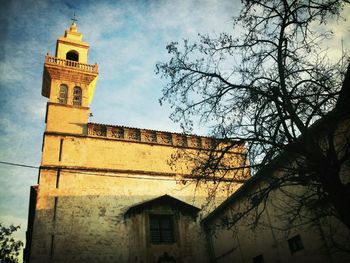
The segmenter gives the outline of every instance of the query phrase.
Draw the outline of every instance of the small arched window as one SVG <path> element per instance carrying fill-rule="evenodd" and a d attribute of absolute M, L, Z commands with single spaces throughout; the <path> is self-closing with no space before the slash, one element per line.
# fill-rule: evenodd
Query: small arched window
<path fill-rule="evenodd" d="M 74 87 L 73 92 L 73 105 L 77 106 L 81 106 L 82 104 L 82 91 L 80 87 Z"/>
<path fill-rule="evenodd" d="M 65 85 L 64 84 L 60 85 L 58 100 L 59 100 L 59 103 L 63 104 L 67 104 L 68 91 L 68 87 Z"/>
<path fill-rule="evenodd" d="M 66 58 L 67 60 L 76 61 L 78 62 L 79 60 L 79 53 L 73 50 L 70 51 L 66 53 Z"/>

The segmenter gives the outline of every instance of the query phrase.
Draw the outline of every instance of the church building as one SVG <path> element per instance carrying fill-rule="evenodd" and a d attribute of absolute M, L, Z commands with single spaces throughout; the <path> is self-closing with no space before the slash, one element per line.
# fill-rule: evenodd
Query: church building
<path fill-rule="evenodd" d="M 214 203 L 207 204 L 208 192 L 215 182 L 209 182 L 197 188 L 191 171 L 195 164 L 193 161 L 183 159 L 170 166 L 173 156 L 180 152 L 192 155 L 199 155 L 209 150 L 216 140 L 212 138 L 161 131 L 93 123 L 89 122 L 90 111 L 89 106 L 92 101 L 98 76 L 98 64 L 88 64 L 89 44 L 83 41 L 82 35 L 77 29 L 75 22 L 66 30 L 64 36 L 57 39 L 56 51 L 54 56 L 46 54 L 43 73 L 42 95 L 48 98 L 42 147 L 42 156 L 37 185 L 31 188 L 26 247 L 24 256 L 25 262 L 36 263 L 75 263 L 92 262 L 96 263 L 149 262 L 209 262 L 207 239 L 201 225 L 201 219 L 234 192 L 249 176 L 249 171 L 242 171 L 240 178 L 227 176 L 232 179 L 218 186 Z M 243 142 L 237 142 L 234 151 L 228 154 L 227 161 L 240 166 L 245 165 L 245 150 Z"/>

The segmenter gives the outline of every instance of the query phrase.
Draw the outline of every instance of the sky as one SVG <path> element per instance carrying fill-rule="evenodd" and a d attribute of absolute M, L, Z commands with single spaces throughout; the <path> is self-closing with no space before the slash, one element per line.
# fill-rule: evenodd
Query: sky
<path fill-rule="evenodd" d="M 151 129 L 181 132 L 180 126 L 169 119 L 171 109 L 166 105 L 161 107 L 157 101 L 161 96 L 161 90 L 166 81 L 155 74 L 155 63 L 170 60 L 165 47 L 171 41 L 181 42 L 185 39 L 196 40 L 199 33 L 208 33 L 214 36 L 222 32 L 230 32 L 234 35 L 239 33 L 232 30 L 232 17 L 239 11 L 240 1 L 228 0 L 164 0 L 112 1 L 26 0 L 2 0 L 0 14 L 0 162 L 9 162 L 35 166 L 40 166 L 42 136 L 45 128 L 44 122 L 47 98 L 41 96 L 42 75 L 45 53 L 55 54 L 56 39 L 64 34 L 64 30 L 69 29 L 74 11 L 76 14 L 78 31 L 83 33 L 83 40 L 90 43 L 89 64 L 99 63 L 99 77 L 91 108 L 93 115 L 89 122 L 121 125 Z M 11 166 L 0 164 L 0 222 L 22 226 L 17 238 L 25 240 L 30 186 L 37 183 L 38 169 Z M 334 30 L 335 38 L 326 43 L 335 57 L 341 49 L 341 38 L 345 45 L 349 45 L 349 20 L 339 23 L 329 23 L 325 27 Z M 350 8 L 343 12 L 343 17 L 350 17 Z M 203 129 L 194 132 L 198 134 L 206 133 Z"/>

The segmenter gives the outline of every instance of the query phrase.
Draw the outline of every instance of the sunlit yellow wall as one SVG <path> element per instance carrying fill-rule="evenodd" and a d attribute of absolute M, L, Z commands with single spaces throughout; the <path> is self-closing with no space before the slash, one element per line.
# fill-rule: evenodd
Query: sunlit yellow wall
<path fill-rule="evenodd" d="M 92 101 L 96 87 L 96 82 L 97 84 L 98 77 L 97 77 L 89 84 L 88 89 L 88 104 L 90 105 Z"/>
<path fill-rule="evenodd" d="M 75 134 L 82 134 L 86 133 L 86 121 L 83 120 L 87 120 L 89 116 L 89 111 L 87 108 L 83 108 L 71 107 L 58 104 L 48 104 L 47 118 L 47 122 L 46 131 L 59 132 L 67 132 Z"/>
<path fill-rule="evenodd" d="M 180 175 L 190 173 L 194 165 L 182 158 L 176 166 L 170 166 L 168 162 L 172 159 L 172 155 L 182 150 L 176 147 L 147 143 L 98 138 L 90 136 L 86 137 L 76 136 L 58 136 L 54 134 L 48 134 L 45 138 L 43 153 L 42 165 L 58 165 L 73 166 L 91 168 L 111 169 L 134 170 L 147 172 L 168 173 L 176 173 Z M 61 161 L 59 161 L 58 156 L 61 141 L 62 139 Z M 72 117 L 74 114 L 74 110 L 78 110 L 72 107 Z M 194 152 L 194 149 L 188 149 L 187 152 Z M 48 123 L 48 127 L 53 124 Z M 57 128 L 60 126 L 58 121 Z M 232 155 L 233 159 L 236 157 Z"/>
<path fill-rule="evenodd" d="M 189 173 L 190 163 L 183 163 L 174 170 L 169 166 L 168 162 L 172 154 L 178 151 L 177 147 L 99 138 L 84 136 L 75 136 L 51 134 L 46 134 L 43 148 L 42 167 L 40 174 L 36 216 L 36 226 L 32 251 L 33 258 L 39 262 L 45 262 L 49 259 L 51 239 L 46 237 L 53 232 L 55 236 L 55 262 L 66 262 L 74 260 L 75 256 L 79 257 L 81 250 L 86 246 L 85 254 L 79 262 L 83 262 L 89 258 L 95 262 L 131 262 L 132 254 L 138 253 L 138 257 L 146 259 L 151 257 L 146 250 L 142 253 L 136 249 L 130 238 L 134 219 L 125 219 L 124 215 L 128 208 L 141 202 L 167 194 L 202 209 L 201 214 L 206 214 L 226 198 L 241 185 L 236 183 L 229 191 L 224 185 L 219 187 L 216 202 L 209 206 L 205 206 L 209 188 L 217 185 L 210 183 L 203 187 L 197 188 L 193 182 L 189 181 L 185 184 L 179 182 L 180 175 Z M 208 262 L 205 239 L 199 223 L 202 215 L 193 221 L 185 218 L 181 221 L 180 230 L 185 244 L 177 244 L 175 251 L 176 255 L 185 255 L 189 259 L 197 258 L 204 262 Z M 70 245 L 70 253 L 64 253 L 66 240 L 74 240 Z M 141 225 L 139 231 L 143 231 L 141 237 L 147 234 L 148 225 Z M 64 167 L 76 168 L 76 170 L 65 170 Z M 57 198 L 56 213 L 54 207 L 55 197 Z M 58 180 L 57 168 L 61 169 Z M 61 145 L 61 161 L 59 159 Z M 95 242 L 104 239 L 102 243 Z"/>
<path fill-rule="evenodd" d="M 130 196 L 160 196 L 164 194 L 185 198 L 186 202 L 193 203 L 193 195 L 200 196 L 201 202 L 195 201 L 196 205 L 201 206 L 208 194 L 208 188 L 214 184 L 210 183 L 195 190 L 195 185 L 189 177 L 185 184 L 179 181 L 189 175 L 193 164 L 183 161 L 176 166 L 171 166 L 167 163 L 180 148 L 176 147 L 118 140 L 105 139 L 88 136 L 77 136 L 61 135 L 54 133 L 45 134 L 42 159 L 42 167 L 49 167 L 55 170 L 62 169 L 60 180 L 61 192 L 79 196 L 89 194 Z M 40 189 L 47 189 L 47 191 L 55 191 L 56 174 L 52 171 L 48 170 L 40 175 Z M 219 202 L 228 197 L 241 183 L 236 183 L 231 189 L 227 189 L 227 184 L 222 183 L 217 192 Z M 193 148 L 187 151 L 195 151 Z M 68 171 L 64 168 L 73 169 Z"/>

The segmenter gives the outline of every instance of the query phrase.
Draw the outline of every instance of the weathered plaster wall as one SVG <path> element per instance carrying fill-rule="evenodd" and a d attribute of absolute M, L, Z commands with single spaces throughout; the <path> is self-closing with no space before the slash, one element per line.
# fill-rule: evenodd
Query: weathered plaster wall
<path fill-rule="evenodd" d="M 189 181 L 184 185 L 178 181 L 180 175 L 189 173 L 192 164 L 184 162 L 177 166 L 177 170 L 172 170 L 168 163 L 172 154 L 179 149 L 175 147 L 144 143 L 83 136 L 62 135 L 49 133 L 45 135 L 43 150 L 42 167 L 40 172 L 34 231 L 31 251 L 32 257 L 32 262 L 95 262 L 154 262 L 166 249 L 178 257 L 176 262 L 193 262 L 194 258 L 204 262 L 208 261 L 204 235 L 199 224 L 201 217 L 228 197 L 240 184 L 234 184 L 229 191 L 224 184 L 219 192 L 215 203 L 204 207 L 208 195 L 207 188 L 198 188 Z M 154 245 L 150 247 L 147 238 L 148 224 L 146 213 L 135 218 L 124 218 L 124 214 L 129 206 L 167 194 L 199 208 L 204 208 L 196 220 L 180 215 L 178 220 L 179 242 L 170 247 L 165 247 L 161 245 Z"/>
<path fill-rule="evenodd" d="M 182 150 L 173 146 L 150 143 L 143 143 L 118 140 L 105 139 L 93 137 L 74 136 L 54 134 L 46 134 L 44 142 L 42 164 L 44 166 L 48 165 L 85 167 L 89 168 L 104 169 L 121 169 L 127 171 L 133 171 L 154 172 L 160 174 L 165 173 L 165 175 L 185 174 L 189 174 L 194 164 L 185 159 L 181 159 L 177 162 L 175 167 L 169 166 L 169 161 L 172 160 L 172 155 Z M 232 154 L 229 158 L 231 163 L 238 158 L 236 154 Z M 187 149 L 189 153 L 197 151 L 196 149 Z M 238 151 L 242 153 L 242 147 L 237 147 Z M 59 160 L 59 155 L 61 151 L 61 160 Z M 246 175 L 240 178 L 244 179 Z M 238 161 L 236 165 L 240 165 Z"/>
<path fill-rule="evenodd" d="M 234 224 L 230 224 L 238 213 L 246 210 L 247 207 L 251 207 L 251 201 L 248 197 L 250 193 L 255 192 L 256 188 L 251 189 L 238 199 L 229 207 L 216 216 L 215 220 L 210 222 L 209 227 L 211 230 L 210 238 L 212 249 L 212 257 L 218 262 L 253 262 L 253 258 L 262 254 L 265 262 L 283 262 L 287 263 L 296 262 L 347 262 L 349 259 L 349 254 L 345 253 L 340 253 L 331 249 L 332 238 L 339 244 L 344 245 L 349 236 L 349 231 L 338 221 L 333 218 L 326 218 L 307 223 L 307 220 L 311 218 L 310 211 L 301 210 L 297 216 L 288 214 L 288 211 L 296 211 L 290 208 L 295 204 L 294 197 L 307 189 L 301 186 L 288 186 L 271 192 L 268 199 L 264 211 L 261 204 L 258 210 L 253 210 Z M 304 248 L 294 253 L 291 252 L 287 241 L 296 235 L 300 235 Z M 261 212 L 260 220 L 255 228 L 251 227 L 256 215 Z M 267 182 L 261 182 L 254 186 L 263 188 Z M 288 220 L 292 218 L 297 218 L 291 225 Z M 294 193 L 289 196 L 288 193 Z"/>

